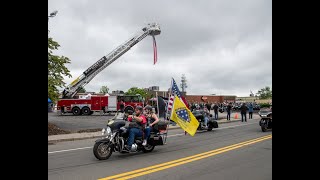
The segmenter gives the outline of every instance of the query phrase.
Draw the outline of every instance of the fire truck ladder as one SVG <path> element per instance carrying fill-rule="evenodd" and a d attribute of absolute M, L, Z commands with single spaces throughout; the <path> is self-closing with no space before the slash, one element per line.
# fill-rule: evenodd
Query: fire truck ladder
<path fill-rule="evenodd" d="M 152 36 L 159 35 L 161 32 L 160 26 L 156 23 L 151 23 L 142 29 L 143 32 L 140 32 L 136 35 L 115 49 L 106 56 L 104 56 L 91 66 L 81 75 L 69 85 L 64 89 L 62 98 L 71 98 L 75 96 L 79 90 L 87 84 L 99 73 L 108 66 L 125 53 L 132 47 L 135 45 L 147 36 L 150 35 Z"/>

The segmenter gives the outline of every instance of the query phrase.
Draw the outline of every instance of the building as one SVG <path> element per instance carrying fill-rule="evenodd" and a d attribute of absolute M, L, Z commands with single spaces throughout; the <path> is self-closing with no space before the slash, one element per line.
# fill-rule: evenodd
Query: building
<path fill-rule="evenodd" d="M 115 90 L 117 91 L 112 91 L 111 95 L 124 95 L 125 94 L 124 91 L 120 90 Z"/>
<path fill-rule="evenodd" d="M 251 102 L 254 103 L 252 102 L 259 103 L 272 103 L 272 99 L 259 99 L 259 97 L 255 97 L 249 96 L 251 97 L 238 97 L 236 98 L 236 102 L 241 103 L 247 103 Z"/>
<path fill-rule="evenodd" d="M 213 103 L 218 102 L 216 103 L 229 102 L 235 102 L 236 100 L 236 96 L 230 95 L 186 95 L 186 100 L 190 103 L 202 103 L 200 102 L 207 103 Z"/>

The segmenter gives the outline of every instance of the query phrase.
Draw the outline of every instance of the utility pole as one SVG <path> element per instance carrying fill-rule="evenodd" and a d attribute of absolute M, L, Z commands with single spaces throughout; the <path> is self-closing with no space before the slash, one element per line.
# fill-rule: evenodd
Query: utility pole
<path fill-rule="evenodd" d="M 181 86 L 182 92 L 186 92 L 186 88 L 188 87 L 187 84 L 187 82 L 185 74 L 182 74 L 180 88 Z"/>

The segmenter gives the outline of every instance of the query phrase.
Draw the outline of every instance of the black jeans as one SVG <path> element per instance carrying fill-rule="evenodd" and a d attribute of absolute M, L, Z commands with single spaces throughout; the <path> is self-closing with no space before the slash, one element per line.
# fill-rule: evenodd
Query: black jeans
<path fill-rule="evenodd" d="M 227 111 L 227 120 L 230 120 L 231 112 L 232 111 Z"/>
<path fill-rule="evenodd" d="M 254 112 L 249 112 L 249 119 L 252 119 L 253 113 Z"/>
<path fill-rule="evenodd" d="M 247 123 L 246 113 L 241 113 L 241 120 L 243 123 L 244 119 Z"/>

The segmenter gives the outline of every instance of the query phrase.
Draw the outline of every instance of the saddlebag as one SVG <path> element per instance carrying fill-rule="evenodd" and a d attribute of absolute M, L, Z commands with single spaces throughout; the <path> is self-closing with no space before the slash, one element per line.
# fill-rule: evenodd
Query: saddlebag
<path fill-rule="evenodd" d="M 164 143 L 162 135 L 151 135 L 148 141 L 148 144 L 156 146 L 159 145 L 164 145 Z"/>
<path fill-rule="evenodd" d="M 214 128 L 218 128 L 218 122 L 214 120 L 212 121 L 213 127 Z"/>

